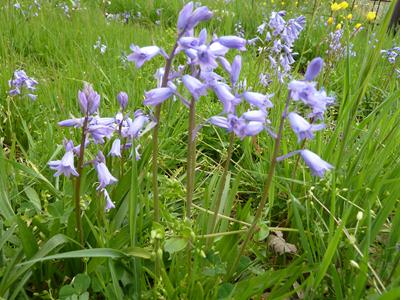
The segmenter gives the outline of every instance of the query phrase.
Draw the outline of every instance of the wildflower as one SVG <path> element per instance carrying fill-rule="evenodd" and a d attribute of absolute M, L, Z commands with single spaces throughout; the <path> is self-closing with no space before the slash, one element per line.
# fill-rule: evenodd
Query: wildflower
<path fill-rule="evenodd" d="M 101 191 L 103 192 L 104 198 L 106 201 L 105 211 L 109 211 L 110 209 L 115 208 L 115 204 L 112 201 L 106 189 L 102 189 Z"/>
<path fill-rule="evenodd" d="M 377 16 L 376 12 L 368 12 L 366 17 L 369 22 L 371 22 L 375 20 Z"/>
<path fill-rule="evenodd" d="M 126 92 L 121 92 L 117 95 L 117 99 L 120 105 L 122 111 L 124 111 L 126 109 L 128 102 L 128 96 Z"/>
<path fill-rule="evenodd" d="M 232 63 L 230 75 L 231 82 L 233 86 L 235 86 L 239 78 L 240 73 L 242 64 L 242 59 L 240 55 L 236 55 Z"/>
<path fill-rule="evenodd" d="M 332 25 L 334 20 L 333 21 L 333 17 L 329 17 L 327 21 L 328 26 L 329 25 Z"/>
<path fill-rule="evenodd" d="M 335 12 L 339 10 L 348 8 L 349 4 L 345 1 L 341 2 L 340 4 L 336 3 L 336 2 L 331 5 L 331 9 L 334 13 Z"/>
<path fill-rule="evenodd" d="M 313 139 L 314 137 L 314 132 L 322 129 L 325 127 L 324 124 L 319 124 L 317 125 L 311 124 L 306 120 L 295 112 L 291 112 L 288 116 L 289 121 L 291 127 L 297 136 L 298 140 L 298 143 L 305 139 Z"/>
<path fill-rule="evenodd" d="M 108 155 L 110 155 L 114 157 L 121 157 L 121 142 L 119 138 L 115 139 L 113 143 L 110 151 Z"/>
<path fill-rule="evenodd" d="M 317 77 L 321 70 L 323 66 L 323 62 L 322 58 L 318 57 L 312 60 L 308 66 L 305 76 L 305 80 L 310 81 L 314 80 L 315 77 Z"/>
<path fill-rule="evenodd" d="M 346 18 L 348 20 L 352 20 L 353 19 L 353 15 L 351 13 L 347 15 Z"/>
<path fill-rule="evenodd" d="M 176 90 L 177 89 L 169 86 L 167 87 L 156 88 L 149 91 L 145 92 L 145 97 L 144 104 L 147 105 L 156 106 L 160 104 L 166 100 L 174 94 Z"/>
<path fill-rule="evenodd" d="M 266 110 L 266 108 L 272 108 L 273 106 L 272 102 L 269 100 L 273 95 L 274 94 L 265 95 L 260 93 L 254 92 L 248 92 L 248 91 L 243 93 L 243 96 L 246 101 L 250 104 L 255 106 L 262 110 Z"/>
<path fill-rule="evenodd" d="M 219 100 L 221 101 L 224 107 L 224 112 L 229 114 L 230 113 L 234 113 L 235 111 L 236 106 L 240 103 L 241 99 L 236 97 L 230 92 L 230 88 L 226 85 L 221 83 L 218 83 L 212 86 L 212 87 Z"/>
<path fill-rule="evenodd" d="M 97 110 L 99 106 L 100 102 L 100 95 L 94 91 L 93 87 L 89 84 L 85 82 L 83 90 L 78 92 L 78 97 L 80 108 L 82 113 L 86 115 L 86 114 L 90 115 L 94 114 Z"/>
<path fill-rule="evenodd" d="M 115 130 L 113 127 L 104 125 L 89 125 L 88 127 L 88 131 L 96 144 L 103 144 L 104 142 L 104 138 L 110 139 L 112 136 Z"/>
<path fill-rule="evenodd" d="M 197 100 L 202 96 L 207 94 L 207 85 L 204 84 L 196 78 L 190 75 L 185 75 L 181 78 L 185 86 L 189 91 L 191 93 L 195 100 Z"/>
<path fill-rule="evenodd" d="M 106 44 L 102 44 L 101 39 L 101 37 L 98 37 L 98 39 L 93 47 L 95 49 L 99 49 L 101 55 L 102 53 L 102 55 L 106 52 L 107 46 Z"/>
<path fill-rule="evenodd" d="M 105 158 L 102 152 L 100 150 L 94 161 L 95 170 L 96 169 L 99 181 L 99 185 L 97 189 L 97 190 L 102 189 L 103 189 L 108 185 L 112 184 L 118 181 L 115 177 L 112 176 L 107 167 L 105 164 Z"/>
<path fill-rule="evenodd" d="M 361 28 L 362 24 L 361 23 L 357 23 L 355 26 L 356 31 L 357 30 Z"/>
<path fill-rule="evenodd" d="M 209 20 L 212 16 L 213 14 L 206 6 L 202 6 L 197 8 L 193 11 L 194 5 L 193 7 L 193 2 L 190 2 L 184 6 L 180 12 L 178 18 L 177 26 L 178 30 L 180 33 L 189 31 L 193 29 L 200 22 Z"/>
<path fill-rule="evenodd" d="M 139 137 L 142 130 L 145 125 L 145 124 L 149 122 L 149 117 L 144 114 L 141 110 L 137 110 L 134 114 L 134 118 L 133 122 L 129 117 L 127 121 L 128 125 L 126 129 L 122 132 L 122 135 L 131 139 Z"/>
<path fill-rule="evenodd" d="M 300 154 L 304 161 L 311 170 L 313 176 L 324 177 L 325 172 L 333 168 L 333 166 L 323 160 L 316 154 L 308 150 L 302 150 L 301 149 Z"/>
<path fill-rule="evenodd" d="M 10 96 L 22 95 L 23 94 L 23 90 L 25 87 L 28 91 L 32 92 L 36 90 L 36 86 L 38 83 L 36 80 L 28 76 L 27 75 L 24 70 L 16 70 L 13 74 L 13 78 L 8 82 L 9 84 L 10 90 L 9 92 Z M 28 96 L 32 101 L 36 100 L 37 96 L 37 95 L 30 93 L 29 93 L 25 96 Z"/>
<path fill-rule="evenodd" d="M 340 23 L 338 23 L 336 27 L 336 30 L 340 30 L 342 28 L 342 24 Z"/>
<path fill-rule="evenodd" d="M 72 174 L 74 176 L 79 176 L 79 175 L 74 166 L 74 154 L 73 150 L 74 150 L 73 142 L 70 140 L 71 141 L 66 141 L 64 142 L 64 146 L 66 150 L 66 152 L 62 159 L 60 160 L 55 161 L 51 161 L 48 163 L 49 167 L 53 170 L 57 170 L 57 172 L 53 175 L 56 177 L 60 176 L 62 174 L 67 177 L 68 177 Z"/>
<path fill-rule="evenodd" d="M 245 51 L 246 50 L 245 46 L 247 42 L 244 38 L 239 37 L 235 36 L 223 36 L 218 39 L 219 43 L 224 46 L 228 48 L 230 48 L 237 49 L 241 51 Z"/>
<path fill-rule="evenodd" d="M 128 61 L 132 61 L 135 62 L 137 68 L 139 68 L 146 62 L 150 60 L 161 52 L 160 48 L 156 46 L 151 46 L 143 47 L 141 48 L 133 44 L 129 47 L 133 52 L 127 56 Z"/>

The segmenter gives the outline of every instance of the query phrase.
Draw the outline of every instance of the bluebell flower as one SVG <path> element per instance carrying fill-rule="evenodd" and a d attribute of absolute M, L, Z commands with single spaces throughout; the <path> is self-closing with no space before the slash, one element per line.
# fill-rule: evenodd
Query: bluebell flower
<path fill-rule="evenodd" d="M 181 31 L 187 28 L 189 20 L 192 15 L 193 11 L 193 2 L 190 2 L 186 4 L 181 10 L 178 17 L 177 26 L 178 30 Z"/>
<path fill-rule="evenodd" d="M 64 127 L 73 127 L 78 128 L 83 126 L 83 124 L 84 118 L 71 118 L 73 119 L 69 119 L 58 122 L 58 125 Z"/>
<path fill-rule="evenodd" d="M 255 121 L 265 123 L 266 121 L 267 115 L 266 111 L 258 110 L 254 110 L 243 113 L 242 117 L 246 120 L 249 121 Z"/>
<path fill-rule="evenodd" d="M 116 178 L 112 176 L 107 167 L 105 164 L 105 158 L 102 152 L 100 150 L 94 161 L 94 166 L 97 172 L 98 177 L 99 181 L 99 185 L 97 189 L 97 190 L 102 189 L 106 188 L 105 187 L 118 181 Z"/>
<path fill-rule="evenodd" d="M 216 61 L 216 57 L 217 57 L 213 51 L 209 47 L 205 45 L 201 45 L 197 50 L 196 56 L 194 60 L 195 63 L 199 65 L 203 69 L 209 70 L 210 69 L 214 69 L 218 67 L 218 65 Z"/>
<path fill-rule="evenodd" d="M 207 93 L 207 85 L 204 84 L 196 78 L 190 75 L 184 75 L 182 78 L 183 83 L 185 86 L 189 91 L 194 98 L 196 100 L 197 100 L 202 96 L 206 95 Z"/>
<path fill-rule="evenodd" d="M 219 57 L 218 58 L 218 59 L 222 67 L 227 73 L 231 74 L 232 70 L 231 64 L 229 62 L 225 57 L 221 56 Z"/>
<path fill-rule="evenodd" d="M 245 51 L 246 49 L 246 45 L 247 41 L 243 38 L 235 36 L 223 36 L 219 38 L 218 37 L 218 42 L 225 47 L 232 49 L 237 49 L 241 51 Z"/>
<path fill-rule="evenodd" d="M 146 105 L 156 106 L 162 103 L 169 98 L 175 93 L 176 89 L 177 88 L 170 84 L 170 86 L 157 88 L 153 89 L 149 91 L 145 92 L 145 96 L 144 103 Z"/>
<path fill-rule="evenodd" d="M 314 132 L 322 129 L 325 128 L 324 124 L 311 124 L 301 116 L 294 112 L 290 112 L 288 116 L 289 121 L 290 125 L 294 132 L 297 136 L 299 144 L 302 140 L 307 139 L 313 139 L 314 137 Z"/>
<path fill-rule="evenodd" d="M 120 105 L 122 111 L 124 111 L 126 109 L 128 102 L 128 96 L 126 92 L 121 91 L 117 96 L 117 99 Z"/>
<path fill-rule="evenodd" d="M 121 157 L 121 142 L 119 138 L 116 138 L 113 143 L 110 151 L 108 155 L 111 155 L 113 157 Z"/>
<path fill-rule="evenodd" d="M 51 169 L 58 171 L 53 175 L 56 177 L 60 176 L 62 174 L 67 177 L 71 175 L 75 176 L 79 176 L 79 175 L 74 166 L 74 155 L 73 148 L 74 150 L 73 142 L 71 141 L 65 141 L 65 145 L 64 146 L 66 150 L 65 154 L 61 160 L 51 161 L 48 164 Z"/>
<path fill-rule="evenodd" d="M 230 77 L 232 85 L 235 86 L 238 81 L 240 75 L 242 63 L 242 59 L 240 55 L 236 55 L 232 63 L 231 68 Z"/>
<path fill-rule="evenodd" d="M 103 192 L 104 198 L 106 201 L 105 211 L 109 211 L 110 209 L 115 208 L 115 205 L 111 199 L 106 189 L 102 189 L 101 192 Z"/>
<path fill-rule="evenodd" d="M 267 94 L 267 95 L 255 92 L 250 92 L 246 91 L 242 95 L 247 102 L 252 105 L 257 107 L 262 110 L 266 110 L 268 108 L 272 108 L 273 104 L 270 100 L 271 97 L 272 99 L 273 94 Z"/>
<path fill-rule="evenodd" d="M 312 60 L 308 66 L 305 75 L 305 80 L 309 81 L 313 81 L 315 77 L 317 77 L 320 72 L 321 71 L 323 66 L 323 62 L 322 58 L 318 57 Z"/>
<path fill-rule="evenodd" d="M 145 125 L 149 122 L 149 117 L 144 114 L 141 110 L 137 110 L 135 113 L 133 122 L 130 118 L 127 119 L 127 123 L 128 123 L 126 128 L 122 133 L 123 136 L 131 139 L 138 138 Z"/>
<path fill-rule="evenodd" d="M 143 47 L 141 48 L 133 44 L 129 47 L 133 52 L 127 56 L 128 61 L 131 61 L 135 62 L 137 68 L 139 68 L 146 62 L 150 60 L 155 56 L 161 53 L 161 49 L 159 47 L 155 46 L 151 46 Z"/>
<path fill-rule="evenodd" d="M 241 102 L 240 98 L 236 97 L 230 92 L 230 88 L 225 84 L 221 83 L 217 83 L 212 86 L 213 91 L 214 91 L 218 98 L 222 103 L 224 108 L 224 113 L 234 113 L 235 111 L 236 106 Z"/>
<path fill-rule="evenodd" d="M 178 30 L 180 33 L 190 31 L 200 22 L 209 20 L 213 15 L 211 11 L 205 6 L 202 6 L 197 8 L 193 11 L 194 6 L 192 2 L 188 2 L 182 9 L 179 14 L 178 19 L 177 26 Z"/>
<path fill-rule="evenodd" d="M 97 111 L 100 104 L 100 95 L 94 91 L 93 87 L 89 84 L 85 82 L 83 90 L 78 92 L 78 98 L 81 111 L 84 114 L 92 115 L 93 114 Z"/>
<path fill-rule="evenodd" d="M 324 176 L 325 172 L 333 168 L 333 166 L 328 163 L 320 158 L 318 155 L 308 150 L 302 150 L 301 149 L 300 154 L 306 164 L 311 170 L 312 175 L 320 177 Z"/>
<path fill-rule="evenodd" d="M 35 91 L 38 84 L 38 82 L 34 79 L 28 76 L 24 70 L 17 70 L 13 73 L 13 77 L 8 83 L 10 88 L 9 92 L 10 96 L 23 95 L 23 90 L 26 89 L 31 92 Z M 28 92 L 27 96 L 32 100 L 36 100 L 37 96 L 37 95 Z"/>
<path fill-rule="evenodd" d="M 104 142 L 104 138 L 110 139 L 112 136 L 115 130 L 113 127 L 104 125 L 89 125 L 88 127 L 88 131 L 93 139 L 95 144 L 103 144 Z"/>

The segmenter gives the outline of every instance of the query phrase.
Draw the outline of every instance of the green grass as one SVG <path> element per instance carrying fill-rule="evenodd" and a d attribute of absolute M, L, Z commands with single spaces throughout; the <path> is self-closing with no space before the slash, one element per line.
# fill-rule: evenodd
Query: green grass
<path fill-rule="evenodd" d="M 344 25 L 344 42 L 352 44 L 357 56 L 327 57 L 327 35 L 334 27 L 322 25 L 329 14 L 329 5 L 323 1 L 284 4 L 256 1 L 204 1 L 215 13 L 215 17 L 205 25 L 209 33 L 233 34 L 235 23 L 240 21 L 248 38 L 252 38 L 264 16 L 274 9 L 287 9 L 289 18 L 306 12 L 308 26 L 295 46 L 297 57 L 294 78 L 301 78 L 309 60 L 316 56 L 322 56 L 328 65 L 319 78 L 319 84 L 336 96 L 336 104 L 330 108 L 326 120 L 327 128 L 305 145 L 336 167 L 322 179 L 312 177 L 307 167 L 301 162 L 293 179 L 296 158 L 290 158 L 278 164 L 258 232 L 248 245 L 233 276 L 227 279 L 227 273 L 236 256 L 257 208 L 268 171 L 274 143 L 265 133 L 254 139 L 235 140 L 232 158 L 223 193 L 219 219 L 212 245 L 207 245 L 209 227 L 230 139 L 224 130 L 207 125 L 198 134 L 193 215 L 191 220 L 184 220 L 186 185 L 186 161 L 188 110 L 177 101 L 163 105 L 160 124 L 159 165 L 158 177 L 161 205 L 161 223 L 153 223 L 151 163 L 152 137 L 150 132 L 140 140 L 142 158 L 138 161 L 126 159 L 118 184 L 109 189 L 116 208 L 105 214 L 103 200 L 96 191 L 97 176 L 92 168 L 85 168 L 82 187 L 83 224 L 85 236 L 85 249 L 80 248 L 75 229 L 72 182 L 64 177 L 55 178 L 46 162 L 61 158 L 63 136 L 79 143 L 79 132 L 57 126 L 58 121 L 80 114 L 76 96 L 84 81 L 92 83 L 101 96 L 100 115 L 112 116 L 118 111 L 117 94 L 122 89 L 129 94 L 129 112 L 143 107 L 144 91 L 155 88 L 154 71 L 164 63 L 159 56 L 137 70 L 131 62 L 125 65 L 120 60 L 122 53 L 128 54 L 131 43 L 143 46 L 155 44 L 169 52 L 174 42 L 176 18 L 183 2 L 176 0 L 132 1 L 120 0 L 105 4 L 101 1 L 82 2 L 84 9 L 72 11 L 68 18 L 54 1 L 43 1 L 37 17 L 22 14 L 12 6 L 15 1 L 4 1 L 0 8 L 0 210 L 0 297 L 7 299 L 69 299 L 72 295 L 94 299 L 263 299 L 283 299 L 291 297 L 309 299 L 396 299 L 400 283 L 399 253 L 400 195 L 400 137 L 399 82 L 387 61 L 381 57 L 380 50 L 400 44 L 400 38 L 385 34 L 388 18 L 383 15 L 379 20 L 379 26 L 365 23 L 364 16 L 355 12 L 353 16 L 367 27 L 357 35 L 351 35 L 356 21 Z M 258 83 L 259 72 L 270 70 L 269 61 L 251 46 L 243 55 L 242 79 L 246 78 L 247 85 L 262 93 L 275 93 L 274 108 L 269 114 L 273 125 L 278 124 L 288 89 L 275 81 L 266 89 Z M 15 69 L 21 69 L 39 81 L 36 101 L 8 96 L 8 81 Z M 198 101 L 196 121 L 200 123 L 221 111 L 221 106 L 212 92 Z M 278 254 L 269 245 L 267 236 L 282 231 L 285 241 L 298 247 L 295 254 Z M 281 154 L 300 149 L 295 136 L 286 124 Z M 129 11 L 136 17 L 127 22 L 107 21 L 103 12 L 115 13 Z M 108 47 L 104 55 L 93 47 L 99 36 Z M 106 158 L 113 175 L 119 172 L 119 161 Z M 88 159 L 95 158 L 97 147 L 88 149 Z M 159 280 L 156 271 L 157 260 L 161 267 Z M 25 8 L 31 1 L 20 1 Z M 236 53 L 229 53 L 227 57 L 230 61 Z M 189 267 L 188 249 L 192 250 Z M 316 2 L 318 10 L 311 15 Z M 161 245 L 162 253 L 154 252 Z M 160 17 L 155 11 L 161 7 Z"/>

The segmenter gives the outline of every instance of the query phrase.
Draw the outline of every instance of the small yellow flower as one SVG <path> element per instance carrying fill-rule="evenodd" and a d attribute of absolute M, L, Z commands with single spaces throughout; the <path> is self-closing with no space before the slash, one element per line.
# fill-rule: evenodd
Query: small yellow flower
<path fill-rule="evenodd" d="M 340 4 L 337 4 L 336 2 L 331 5 L 331 9 L 333 12 L 337 11 L 341 9 L 339 5 Z"/>
<path fill-rule="evenodd" d="M 339 4 L 335 2 L 331 5 L 331 10 L 334 11 L 334 12 L 339 10 L 348 8 L 349 4 L 345 1 L 344 1 Z"/>
<path fill-rule="evenodd" d="M 327 21 L 328 26 L 329 25 L 332 25 L 333 23 L 333 17 L 329 17 Z"/>
<path fill-rule="evenodd" d="M 362 24 L 361 23 L 357 23 L 355 26 L 355 30 L 356 28 L 357 30 L 361 28 Z"/>
<path fill-rule="evenodd" d="M 340 9 L 344 9 L 348 8 L 349 4 L 345 1 L 342 2 L 338 5 L 342 8 Z"/>
<path fill-rule="evenodd" d="M 375 20 L 377 15 L 376 16 L 376 12 L 368 12 L 367 16 L 367 20 L 370 21 L 370 22 Z"/>
<path fill-rule="evenodd" d="M 348 14 L 346 18 L 348 19 L 346 20 L 352 20 L 353 16 L 351 13 L 349 14 Z"/>
<path fill-rule="evenodd" d="M 341 23 L 337 24 L 336 29 L 336 30 L 340 30 L 342 28 L 342 24 Z"/>

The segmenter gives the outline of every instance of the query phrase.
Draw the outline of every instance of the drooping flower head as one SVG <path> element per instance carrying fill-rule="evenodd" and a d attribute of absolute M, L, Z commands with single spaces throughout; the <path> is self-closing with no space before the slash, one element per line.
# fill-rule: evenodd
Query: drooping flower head
<path fill-rule="evenodd" d="M 327 171 L 333 168 L 333 166 L 328 163 L 320 158 L 318 155 L 308 150 L 302 150 L 301 149 L 300 154 L 304 161 L 311 170 L 311 171 L 314 176 L 323 177 L 326 171 Z"/>
<path fill-rule="evenodd" d="M 51 169 L 58 171 L 53 175 L 56 177 L 60 176 L 62 174 L 67 177 L 71 175 L 75 176 L 79 176 L 79 175 L 74 166 L 74 151 L 73 153 L 74 147 L 73 142 L 70 140 L 64 140 L 64 145 L 66 152 L 62 159 L 61 160 L 51 161 L 48 164 Z"/>
<path fill-rule="evenodd" d="M 156 55 L 161 53 L 161 51 L 159 47 L 155 46 L 151 46 L 143 47 L 141 48 L 133 44 L 129 47 L 132 51 L 132 53 L 128 55 L 127 60 L 130 61 L 135 62 L 137 68 L 139 68 L 146 62 L 152 59 Z"/>
<path fill-rule="evenodd" d="M 105 163 L 105 158 L 102 152 L 99 149 L 98 155 L 97 155 L 95 160 L 94 161 L 94 166 L 97 172 L 98 177 L 99 181 L 99 185 L 97 189 L 97 190 L 102 189 L 106 188 L 105 187 L 118 181 L 115 177 L 112 176 Z"/>

